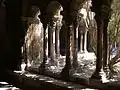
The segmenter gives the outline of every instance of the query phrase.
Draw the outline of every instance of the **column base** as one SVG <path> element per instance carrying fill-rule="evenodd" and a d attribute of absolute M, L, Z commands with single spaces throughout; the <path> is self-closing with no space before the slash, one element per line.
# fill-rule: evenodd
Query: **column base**
<path fill-rule="evenodd" d="M 109 78 L 110 78 L 110 70 L 108 66 L 106 67 L 103 68 L 103 69 L 106 74 L 106 77 Z"/>
<path fill-rule="evenodd" d="M 65 80 L 68 80 L 70 76 L 70 70 L 71 68 L 67 66 L 69 65 L 66 65 L 63 69 L 61 73 L 61 78 Z"/>
<path fill-rule="evenodd" d="M 100 73 L 94 72 L 90 79 L 89 80 L 89 84 L 92 84 L 99 83 L 97 84 L 102 83 L 102 75 L 101 77 Z"/>
<path fill-rule="evenodd" d="M 88 51 L 86 50 L 82 51 L 85 53 L 88 53 Z"/>
<path fill-rule="evenodd" d="M 86 50 L 81 50 L 77 52 L 81 53 L 88 53 L 88 51 Z"/>
<path fill-rule="evenodd" d="M 72 62 L 74 63 L 72 65 L 74 69 L 77 69 L 79 66 L 79 64 L 77 60 Z"/>
<path fill-rule="evenodd" d="M 58 65 L 58 61 L 55 60 L 57 59 L 50 59 L 49 61 L 49 65 L 52 66 L 57 66 Z"/>
<path fill-rule="evenodd" d="M 102 83 L 109 82 L 109 81 L 106 76 L 106 74 L 103 70 L 100 72 L 93 72 L 95 73 L 91 76 L 90 81 L 90 83 Z"/>
<path fill-rule="evenodd" d="M 77 53 L 84 53 L 84 51 L 82 50 Z"/>
<path fill-rule="evenodd" d="M 39 68 L 39 72 L 40 74 L 44 74 L 45 70 L 45 65 L 46 64 L 42 63 Z"/>

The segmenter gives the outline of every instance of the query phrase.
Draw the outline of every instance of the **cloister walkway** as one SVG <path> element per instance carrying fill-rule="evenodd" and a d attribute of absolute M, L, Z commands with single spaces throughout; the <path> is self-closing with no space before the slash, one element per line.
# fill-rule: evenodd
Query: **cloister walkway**
<path fill-rule="evenodd" d="M 4 78 L 4 81 L 9 82 L 9 84 L 11 84 L 22 89 L 23 90 L 119 90 L 120 86 L 120 81 L 112 83 L 107 83 L 101 84 L 103 83 L 96 83 L 95 81 L 88 83 L 90 84 L 82 85 L 78 84 L 74 84 L 70 82 L 66 82 L 61 80 L 56 80 L 56 79 L 41 75 L 34 74 L 27 72 L 22 73 L 21 71 L 13 71 L 15 72 L 10 71 L 6 71 L 3 73 L 7 73 L 7 76 L 11 78 L 8 80 Z M 12 86 L 12 87 L 8 89 L 7 83 L 2 84 L 5 85 L 4 90 L 5 90 L 5 86 L 7 90 L 19 90 L 19 89 Z M 2 87 L 0 88 L 1 90 L 2 88 Z"/>

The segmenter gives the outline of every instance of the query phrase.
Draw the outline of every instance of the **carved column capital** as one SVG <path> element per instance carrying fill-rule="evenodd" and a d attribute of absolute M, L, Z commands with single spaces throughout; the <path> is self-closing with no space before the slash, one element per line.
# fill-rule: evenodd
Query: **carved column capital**
<path fill-rule="evenodd" d="M 8 0 L 1 0 L 0 4 L 2 7 L 6 7 L 7 3 L 8 5 Z"/>
<path fill-rule="evenodd" d="M 99 21 L 104 20 L 109 20 L 111 16 L 112 12 L 112 9 L 108 6 L 104 4 L 102 4 L 98 10 L 99 11 L 94 11 L 95 13 L 95 20 L 99 22 Z"/>
<path fill-rule="evenodd" d="M 106 5 L 102 4 L 104 5 L 101 5 L 100 12 L 103 19 L 110 19 L 112 13 L 112 9 Z"/>

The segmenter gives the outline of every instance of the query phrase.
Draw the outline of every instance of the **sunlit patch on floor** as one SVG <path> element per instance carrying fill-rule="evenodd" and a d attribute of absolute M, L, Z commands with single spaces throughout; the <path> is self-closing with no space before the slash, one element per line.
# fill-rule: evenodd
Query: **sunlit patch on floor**
<path fill-rule="evenodd" d="M 38 80 L 42 80 L 41 81 L 46 79 L 41 78 Z"/>
<path fill-rule="evenodd" d="M 14 87 L 14 86 L 9 84 L 6 82 L 0 82 L 1 86 L 0 85 L 0 90 L 21 90 L 18 88 Z"/>
<path fill-rule="evenodd" d="M 38 76 L 34 74 L 24 74 L 28 77 L 36 78 Z"/>
<path fill-rule="evenodd" d="M 53 81 L 45 81 L 48 82 L 55 82 Z"/>
<path fill-rule="evenodd" d="M 0 84 L 4 84 L 5 85 L 9 83 L 5 82 L 0 82 Z"/>
<path fill-rule="evenodd" d="M 79 89 L 82 90 L 97 90 L 99 89 L 94 89 L 87 88 L 83 89 Z M 73 90 L 78 90 L 76 89 L 75 89 Z"/>

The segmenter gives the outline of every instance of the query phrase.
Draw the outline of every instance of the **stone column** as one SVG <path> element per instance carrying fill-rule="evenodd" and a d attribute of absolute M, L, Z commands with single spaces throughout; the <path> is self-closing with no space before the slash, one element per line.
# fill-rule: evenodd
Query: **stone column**
<path fill-rule="evenodd" d="M 58 59 L 60 56 L 60 39 L 59 34 L 60 36 L 60 30 L 62 26 L 62 17 L 63 19 L 62 15 L 60 15 L 58 21 L 57 19 L 56 24 L 55 37 L 55 48 L 56 58 Z M 60 19 L 60 20 L 59 21 L 59 19 Z"/>
<path fill-rule="evenodd" d="M 43 35 L 43 62 L 41 66 L 43 66 L 43 69 L 45 69 L 45 64 L 47 60 L 47 41 L 46 28 L 44 28 Z"/>
<path fill-rule="evenodd" d="M 83 33 L 80 32 L 80 52 L 83 52 Z"/>
<path fill-rule="evenodd" d="M 85 30 L 84 37 L 84 44 L 83 49 L 84 47 L 84 52 L 87 52 L 87 30 Z"/>
<path fill-rule="evenodd" d="M 95 78 L 101 80 L 104 73 L 103 71 L 103 67 L 107 65 L 104 64 L 106 64 L 107 58 L 107 39 L 104 37 L 107 37 L 107 28 L 108 22 L 110 15 L 110 9 L 107 8 L 110 8 L 104 5 L 101 5 L 100 10 L 96 12 L 95 19 L 97 23 L 97 31 L 98 29 L 97 34 L 97 57 L 96 66 L 96 70 L 94 74 L 93 74 L 91 78 Z M 104 79 L 106 77 L 104 74 Z M 107 20 L 106 18 L 107 16 Z M 104 49 L 106 50 L 103 50 Z"/>
<path fill-rule="evenodd" d="M 47 36 L 47 32 L 46 34 L 47 30 L 47 25 L 48 27 L 47 22 L 47 21 L 45 17 L 47 15 L 44 15 L 44 12 L 41 16 L 41 21 L 43 24 L 44 31 L 43 32 L 43 61 L 39 68 L 39 72 L 42 74 L 44 74 L 45 68 L 45 64 L 47 60 L 47 41 L 48 43 Z"/>
<path fill-rule="evenodd" d="M 7 54 L 9 55 L 3 58 L 5 60 L 3 61 L 4 63 L 6 59 L 8 61 L 5 62 L 8 62 L 4 64 L 6 64 L 6 68 L 8 68 L 12 70 L 21 70 L 21 47 L 23 43 L 24 39 L 24 30 L 22 24 L 20 16 L 21 18 L 21 8 L 22 10 L 21 6 L 22 2 L 21 0 L 16 1 L 12 0 L 11 1 L 10 0 L 8 4 L 7 2 L 6 9 L 6 32 L 10 41 L 11 46 L 10 48 L 11 52 L 10 50 L 11 53 Z M 9 58 L 7 59 L 5 58 Z"/>
<path fill-rule="evenodd" d="M 60 28 L 61 27 L 57 26 L 55 32 L 55 47 L 56 57 L 57 59 L 60 55 L 60 53 L 59 42 L 60 44 L 59 39 L 60 41 L 59 36 L 59 32 Z"/>
<path fill-rule="evenodd" d="M 51 47 L 50 41 L 51 33 L 49 26 L 50 27 L 48 24 L 48 57 L 50 57 Z"/>
<path fill-rule="evenodd" d="M 102 78 L 100 72 L 101 74 L 102 64 L 102 43 L 103 39 L 102 41 L 103 37 L 103 33 L 102 35 L 103 31 L 102 33 L 103 29 L 103 22 L 100 16 L 100 14 L 96 13 L 95 18 L 95 19 L 97 23 L 97 56 L 96 65 L 96 69 L 94 73 L 91 78 L 101 79 Z"/>
<path fill-rule="evenodd" d="M 61 17 L 58 16 L 60 16 L 60 12 L 64 10 L 63 9 L 61 5 L 58 1 L 53 1 L 49 3 L 46 9 L 47 19 L 48 17 L 49 29 L 49 40 L 48 47 L 49 45 L 48 50 L 49 53 L 48 53 L 51 60 L 51 63 L 54 63 L 51 65 L 55 64 L 55 50 L 56 52 L 58 57 L 59 51 L 59 29 L 58 31 L 59 27 L 56 27 L 57 20 Z M 54 29 L 58 28 L 57 29 L 57 30 Z M 55 48 L 56 46 L 56 50 Z M 54 40 L 56 41 L 53 41 Z"/>
<path fill-rule="evenodd" d="M 70 38 L 71 34 L 70 36 L 71 30 L 73 30 L 72 20 L 70 14 L 69 16 L 69 12 L 66 12 L 67 16 L 65 19 L 66 23 L 66 62 L 65 66 L 62 71 L 61 74 L 61 75 L 64 79 L 68 79 L 70 74 L 70 70 L 72 67 L 71 61 L 70 50 Z"/>
<path fill-rule="evenodd" d="M 80 14 L 79 17 L 79 22 L 78 20 L 79 25 L 78 29 L 80 38 L 80 44 L 79 42 L 80 46 L 80 50 L 79 51 L 80 53 L 83 52 L 85 46 L 84 45 L 85 31 L 86 33 L 85 28 L 85 22 L 83 18 L 83 14 L 79 13 Z"/>
<path fill-rule="evenodd" d="M 78 25 L 79 27 L 78 22 L 78 16 L 76 16 L 74 22 L 73 21 L 74 31 L 74 35 L 73 39 L 74 37 L 73 42 L 74 42 L 73 45 L 73 66 L 74 68 L 78 68 L 78 64 L 77 55 L 77 50 L 78 52 L 77 48 L 77 44 L 76 46 L 77 42 L 77 38 L 76 40 L 77 36 L 77 33 L 76 33 L 78 30 Z"/>
<path fill-rule="evenodd" d="M 27 59 L 28 59 L 27 56 L 28 58 L 27 53 L 27 48 L 26 43 L 27 45 L 26 40 L 23 45 L 23 55 L 24 63 L 26 64 L 25 69 L 26 71 L 28 67 L 28 62 Z"/>
<path fill-rule="evenodd" d="M 55 22 L 52 20 L 50 20 L 49 25 L 48 29 L 49 28 L 48 30 L 50 31 L 50 35 L 49 39 L 50 37 L 49 41 L 50 39 L 50 44 L 48 44 L 48 47 L 50 45 L 50 58 L 52 65 L 56 64 L 54 63 L 55 57 L 55 46 L 53 42 L 54 38 L 53 40 L 53 33 L 55 32 L 56 22 Z M 51 17 L 51 19 L 52 19 L 52 18 Z"/>
<path fill-rule="evenodd" d="M 109 20 L 111 15 L 111 11 L 110 7 L 106 6 L 107 5 L 103 5 L 102 4 L 101 9 L 102 7 L 101 12 L 104 12 L 102 13 L 104 25 L 103 28 L 103 68 L 106 72 L 106 70 L 108 67 L 107 68 L 108 60 L 108 40 L 107 29 Z"/>
<path fill-rule="evenodd" d="M 107 69 L 108 59 L 108 40 L 107 29 L 108 21 L 106 20 L 107 21 L 103 21 L 105 22 L 104 26 L 103 37 L 103 68 L 104 70 Z"/>

